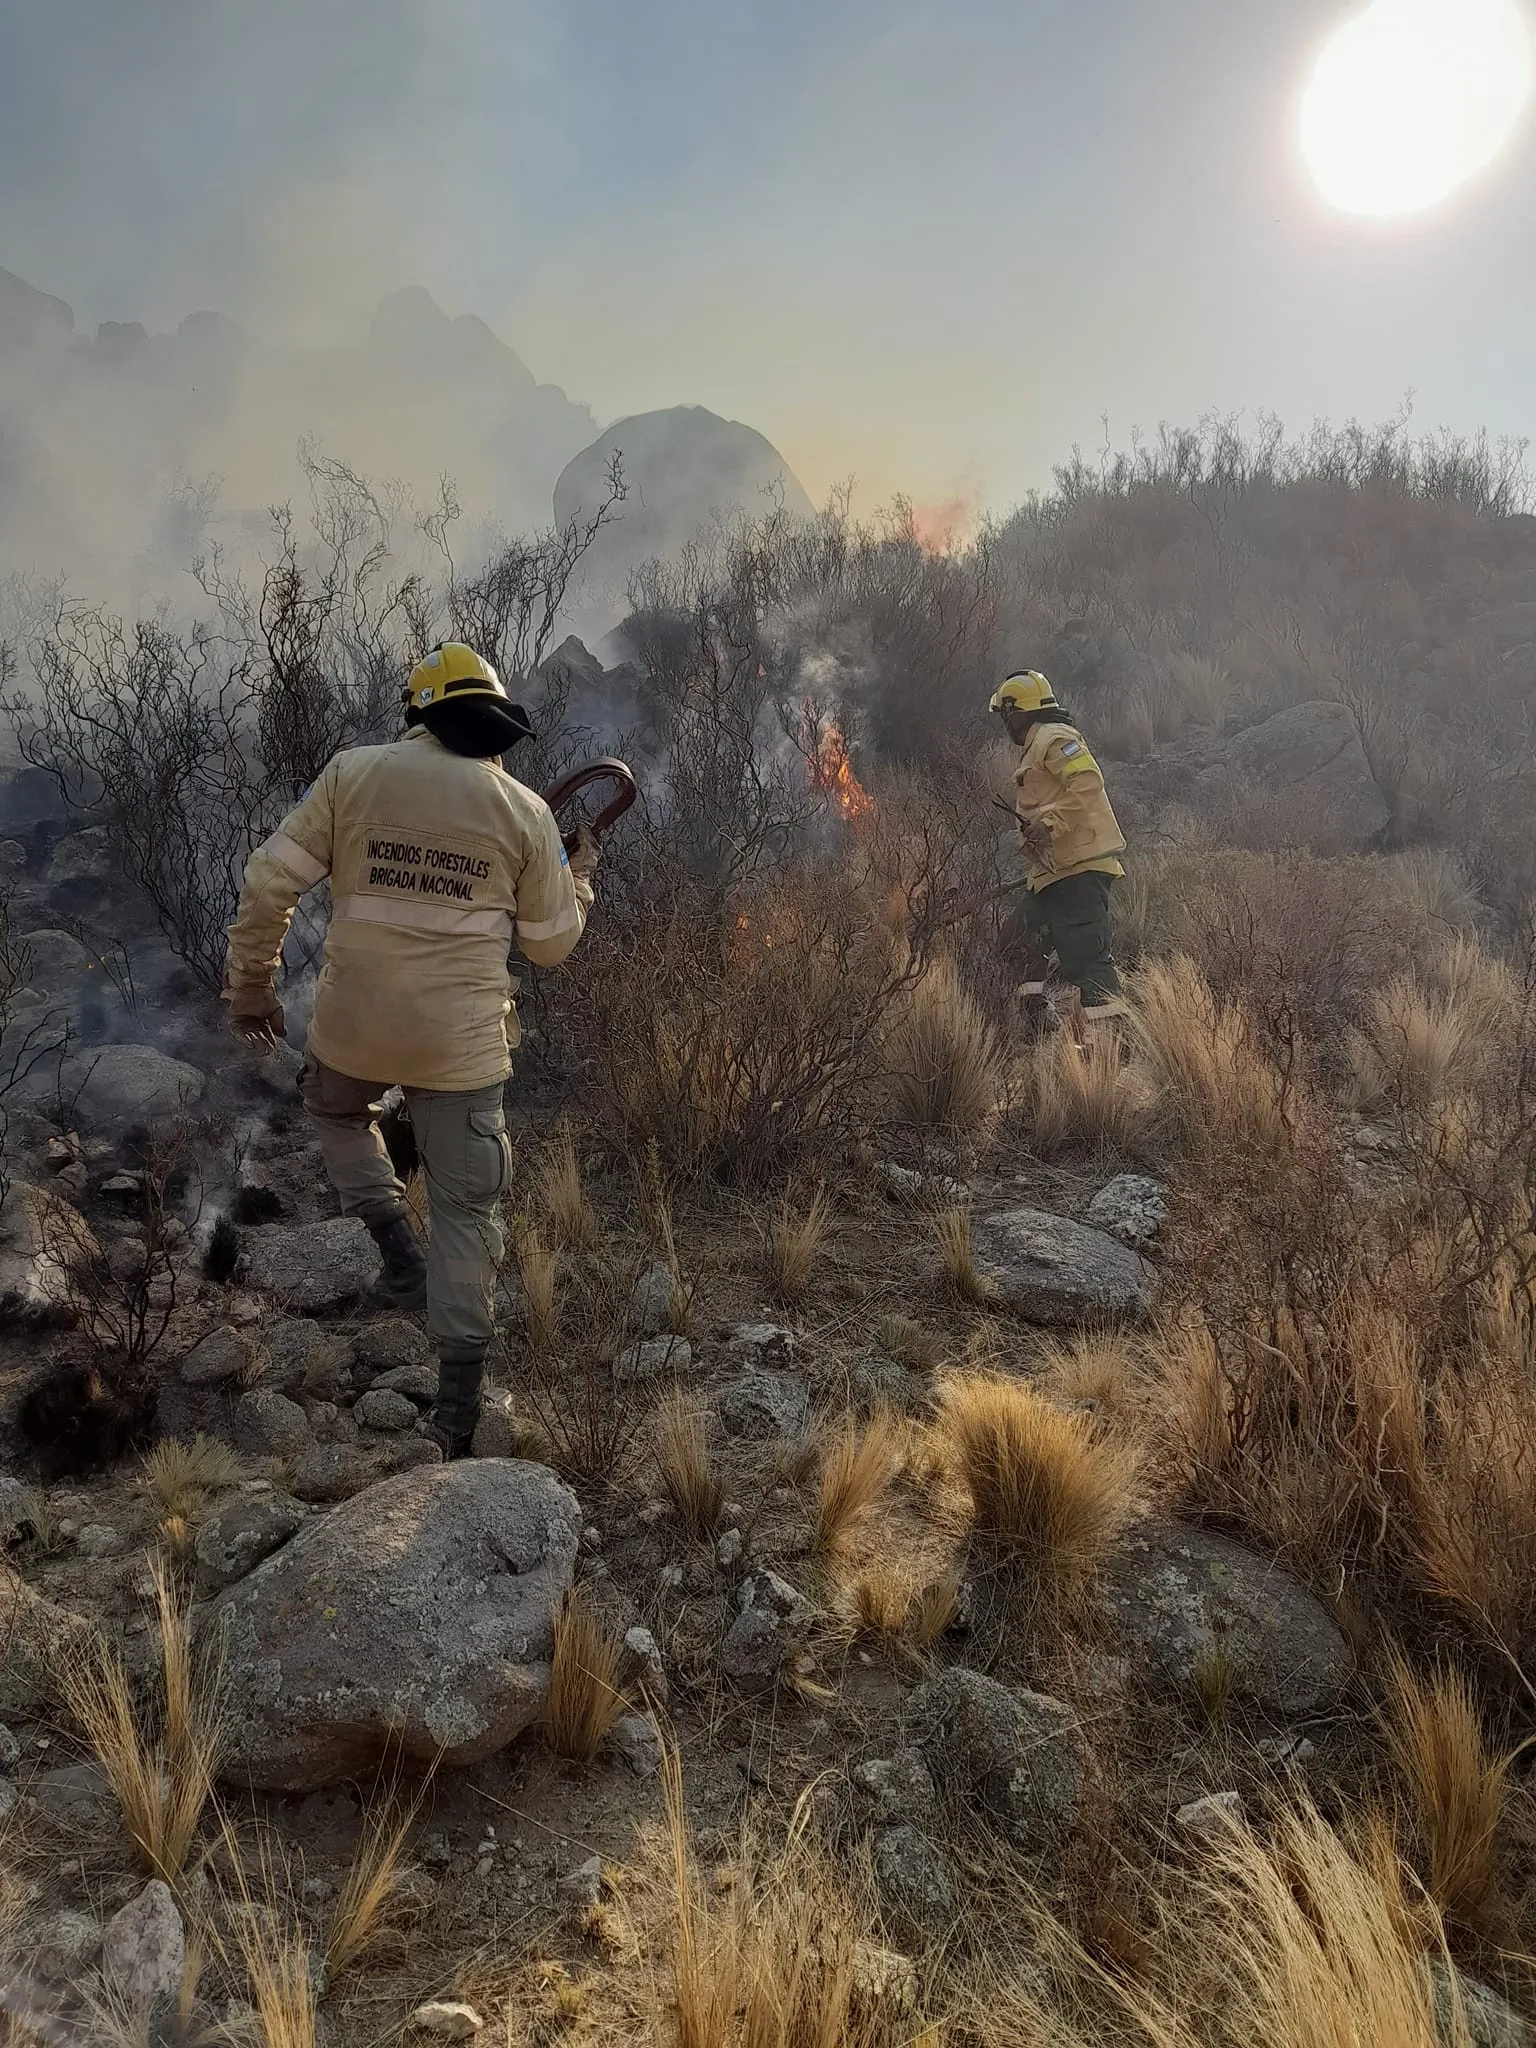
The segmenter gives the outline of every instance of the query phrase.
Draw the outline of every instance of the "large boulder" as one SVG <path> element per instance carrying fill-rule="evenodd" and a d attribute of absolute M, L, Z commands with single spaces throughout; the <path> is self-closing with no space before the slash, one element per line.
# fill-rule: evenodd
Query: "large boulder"
<path fill-rule="evenodd" d="M 546 1467 L 512 1461 L 466 1461 L 411 1470 L 374 1486 L 304 1529 L 210 1607 L 206 1625 L 223 1632 L 231 1718 L 226 1776 L 264 1790 L 305 1791 L 333 1785 L 373 1766 L 393 1746 L 417 1763 L 471 1764 L 501 1749 L 537 1717 L 547 1688 L 554 1614 L 573 1577 L 582 1517 L 573 1495 Z"/>
<path fill-rule="evenodd" d="M 55 1702 L 64 1686 L 63 1674 L 71 1657 L 85 1652 L 89 1642 L 89 1626 L 81 1617 L 55 1606 L 32 1589 L 10 1565 L 0 1559 L 0 1644 L 5 1648 L 0 1660 L 0 1719 L 32 1719 Z"/>
<path fill-rule="evenodd" d="M 305 1510 L 299 1503 L 277 1492 L 237 1496 L 208 1518 L 198 1530 L 195 1546 L 199 1587 L 205 1593 L 214 1593 L 242 1578 L 291 1538 L 305 1521 Z"/>
<path fill-rule="evenodd" d="M 1187 1691 L 1195 1686 L 1208 1660 L 1225 1658 L 1233 1691 L 1260 1706 L 1288 1717 L 1316 1712 L 1334 1698 L 1350 1676 L 1351 1656 L 1343 1634 L 1318 1600 L 1275 1563 L 1218 1534 L 1165 1520 L 1140 1524 L 1125 1540 L 1105 1580 L 1105 1598 L 1124 1651 L 1143 1659 L 1166 1683 Z"/>
<path fill-rule="evenodd" d="M 279 1299 L 294 1317 L 312 1316 L 352 1305 L 366 1293 L 380 1271 L 379 1255 L 364 1225 L 358 1219 L 342 1217 L 307 1224 L 269 1226 L 250 1233 L 247 1286 Z"/>
<path fill-rule="evenodd" d="M 1049 1857 L 1059 1854 L 1073 1826 L 1081 1801 L 1088 1751 L 1074 1711 L 1054 1697 L 1007 1685 L 959 1665 L 920 1686 L 907 1702 L 907 1731 L 918 1744 L 941 1800 L 957 1799 L 975 1807 L 1027 1854 Z"/>
<path fill-rule="evenodd" d="M 1155 1300 L 1155 1276 L 1137 1253 L 1106 1232 L 1049 1212 L 1021 1206 L 979 1218 L 973 1226 L 973 1250 L 978 1269 L 993 1285 L 1001 1302 L 1031 1322 L 1049 1325 L 1069 1325 L 1081 1322 L 1136 1322 L 1145 1317 Z"/>
<path fill-rule="evenodd" d="M 810 499 L 779 452 L 757 431 L 697 406 L 678 406 L 631 416 L 614 423 L 565 465 L 554 488 L 554 513 L 560 527 L 591 518 L 604 498 L 609 465 L 616 455 L 622 462 L 628 496 L 590 549 L 585 566 L 595 581 L 621 587 L 632 567 L 653 556 L 673 556 L 705 529 L 741 513 L 759 517 L 780 501 L 791 514 L 808 519 L 814 514 Z"/>
<path fill-rule="evenodd" d="M 71 1309 L 73 1290 L 69 1275 L 76 1263 L 99 1256 L 100 1246 L 79 1212 L 50 1189 L 13 1180 L 0 1203 L 0 1307 L 14 1315 L 50 1317 Z"/>
<path fill-rule="evenodd" d="M 1301 820 L 1325 819 L 1332 833 L 1362 845 L 1376 838 L 1391 821 L 1390 809 L 1371 772 L 1355 718 L 1346 705 L 1333 700 L 1314 700 L 1290 707 L 1239 733 L 1223 747 L 1219 760 L 1204 773 L 1203 781 L 1238 798 L 1251 790 L 1280 801 Z"/>
<path fill-rule="evenodd" d="M 205 1078 L 197 1068 L 149 1045 L 118 1043 L 93 1047 L 65 1059 L 56 1071 L 45 1061 L 16 1090 L 16 1099 L 25 1107 L 38 1108 L 57 1100 L 71 1107 L 72 1119 L 79 1128 L 111 1133 L 134 1126 L 163 1123 L 194 1108 L 204 1094 Z"/>

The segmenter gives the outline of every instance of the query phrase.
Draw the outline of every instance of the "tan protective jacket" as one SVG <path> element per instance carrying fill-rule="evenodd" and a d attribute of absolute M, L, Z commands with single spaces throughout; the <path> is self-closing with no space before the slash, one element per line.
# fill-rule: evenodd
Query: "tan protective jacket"
<path fill-rule="evenodd" d="M 507 971 L 512 937 L 536 965 L 556 966 L 578 943 L 593 899 L 590 883 L 573 878 L 553 813 L 495 761 L 460 758 L 418 727 L 398 743 L 347 750 L 333 757 L 309 792 L 249 861 L 227 956 L 225 994 L 272 984 L 294 908 L 302 894 L 329 876 L 334 900 L 308 1042 L 318 1061 L 355 1079 L 444 1091 L 472 1091 L 506 1078 L 519 1034 Z"/>
<path fill-rule="evenodd" d="M 1127 847 L 1105 789 L 1103 775 L 1080 732 L 1065 722 L 1040 722 L 1031 729 L 1016 776 L 1016 811 L 1022 822 L 1043 826 L 1052 838 L 1049 858 L 1041 861 L 1028 854 L 1027 887 L 1035 893 L 1071 875 L 1092 871 L 1120 877 L 1125 872 L 1117 856 Z"/>

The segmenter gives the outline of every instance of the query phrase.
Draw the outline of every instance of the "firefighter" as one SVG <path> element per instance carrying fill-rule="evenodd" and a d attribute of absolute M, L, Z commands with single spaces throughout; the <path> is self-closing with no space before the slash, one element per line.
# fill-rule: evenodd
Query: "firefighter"
<path fill-rule="evenodd" d="M 505 1249 L 495 1213 L 511 1169 L 502 1095 L 519 1035 L 508 970 L 511 938 L 534 964 L 554 967 L 577 945 L 592 904 L 598 842 L 582 827 L 569 852 L 548 805 L 504 770 L 500 756 L 532 730 L 489 663 L 463 643 L 439 645 L 412 671 L 403 694 L 406 735 L 394 743 L 344 750 L 332 758 L 308 793 L 250 858 L 228 948 L 224 991 L 234 1035 L 255 1046 L 276 1044 L 285 1025 L 275 986 L 285 936 L 300 896 L 328 878 L 332 892 L 331 916 L 299 1087 L 344 1211 L 366 1224 L 383 1261 L 376 1293 L 406 1311 L 424 1308 L 439 1360 L 438 1399 L 425 1428 L 448 1459 L 468 1454 L 479 1410 L 497 1267 Z M 422 1250 L 378 1126 L 382 1098 L 392 1084 L 402 1087 L 427 1187 L 431 1242 Z"/>
<path fill-rule="evenodd" d="M 1023 754 L 1015 776 L 1020 841 L 1027 864 L 1026 922 L 1038 952 L 1054 958 L 1084 1023 L 1089 1025 L 1124 1014 L 1119 979 L 1111 953 L 1109 922 L 1111 886 L 1124 872 L 1119 857 L 1126 847 L 1097 762 L 1043 675 L 1031 670 L 1011 673 L 993 695 L 990 706 Z M 1027 1002 L 1042 1003 L 1046 993 L 1045 981 L 1026 982 L 1020 992 Z"/>

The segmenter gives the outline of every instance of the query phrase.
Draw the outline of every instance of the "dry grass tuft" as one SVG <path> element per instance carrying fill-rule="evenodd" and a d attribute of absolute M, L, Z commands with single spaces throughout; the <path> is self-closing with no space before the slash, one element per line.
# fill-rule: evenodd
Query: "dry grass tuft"
<path fill-rule="evenodd" d="M 1138 1454 L 1134 1448 L 1097 1436 L 1086 1416 L 1062 1412 L 1030 1387 L 1015 1380 L 978 1374 L 959 1376 L 944 1387 L 938 1429 L 949 1452 L 951 1466 L 968 1493 L 973 1530 L 1001 1546 L 1030 1572 L 1039 1587 L 1070 1595 L 1098 1569 L 1137 1510 Z"/>
<path fill-rule="evenodd" d="M 920 1649 L 932 1649 L 956 1620 L 960 1610 L 961 1580 L 958 1573 L 952 1571 L 922 1587 L 913 1603 L 909 1619 L 909 1630 L 912 1641 Z"/>
<path fill-rule="evenodd" d="M 318 2048 L 317 1977 L 307 1936 L 292 1901 L 293 1884 L 280 1851 L 263 1835 L 260 1855 L 261 1899 L 252 1897 L 238 1841 L 226 1824 L 224 1851 L 238 1878 L 239 1910 L 235 1917 L 235 1934 L 259 2021 L 261 2048 Z"/>
<path fill-rule="evenodd" d="M 930 1372 L 942 1362 L 944 1350 L 941 1340 L 912 1318 L 892 1311 L 881 1316 L 876 1324 L 874 1339 L 877 1352 L 911 1371 Z"/>
<path fill-rule="evenodd" d="M 1085 1334 L 1062 1341 L 1049 1341 L 1042 1347 L 1040 1362 L 1041 1382 L 1065 1403 L 1091 1403 L 1105 1421 L 1118 1427 L 1132 1425 L 1143 1408 L 1142 1369 L 1134 1344 L 1128 1338 L 1111 1334 Z"/>
<path fill-rule="evenodd" d="M 132 1684 L 120 1654 L 99 1639 L 67 1654 L 63 1674 L 66 1694 L 117 1799 L 128 1834 L 145 1869 L 176 1887 L 214 1786 L 222 1748 L 217 1672 L 198 1666 L 192 1651 L 187 1617 L 159 1564 L 153 1572 L 159 1633 L 161 1696 L 158 1728 L 144 1725 L 136 1705 Z"/>
<path fill-rule="evenodd" d="M 540 1162 L 536 1178 L 537 1198 L 559 1244 L 571 1249 L 587 1249 L 596 1242 L 599 1232 L 598 1220 L 584 1189 L 580 1163 L 570 1122 L 562 1122 L 550 1147 Z"/>
<path fill-rule="evenodd" d="M 1068 1150 L 1131 1149 L 1145 1129 L 1151 1092 L 1143 1071 L 1126 1060 L 1122 1046 L 1111 1033 L 1091 1032 L 1086 1046 L 1080 1047 L 1069 1031 L 1054 1032 L 1032 1048 L 1027 1080 L 1027 1110 L 1035 1148 L 1045 1156 Z"/>
<path fill-rule="evenodd" d="M 31 1546 L 41 1554 L 49 1554 L 57 1550 L 63 1541 L 59 1528 L 59 1518 L 44 1488 L 37 1485 L 28 1485 L 22 1489 L 18 1503 L 20 1525 L 27 1530 Z"/>
<path fill-rule="evenodd" d="M 550 1683 L 540 1725 L 546 1743 L 556 1756 L 582 1764 L 589 1763 L 629 1704 L 619 1684 L 624 1658 L 622 1641 L 604 1624 L 580 1586 L 567 1593 L 555 1621 Z"/>
<path fill-rule="evenodd" d="M 801 1209 L 787 1192 L 764 1233 L 764 1260 L 766 1281 L 776 1294 L 785 1301 L 798 1300 L 805 1294 L 825 1246 L 832 1218 L 832 1205 L 823 1187 L 816 1188 L 807 1206 Z"/>
<path fill-rule="evenodd" d="M 812 1527 L 812 1546 L 818 1556 L 829 1557 L 844 1547 L 861 1518 L 882 1499 L 903 1464 L 903 1433 L 900 1419 L 887 1407 L 880 1404 L 862 1426 L 853 1416 L 846 1416 L 834 1432 L 822 1456 Z"/>
<path fill-rule="evenodd" d="M 193 1522 L 210 1497 L 236 1484 L 245 1469 L 239 1456 L 225 1443 L 198 1433 L 190 1444 L 168 1439 L 157 1444 L 144 1461 L 145 1479 L 154 1500 L 166 1516 Z"/>
<path fill-rule="evenodd" d="M 1426 1891 L 1450 1924 L 1484 1934 L 1495 1930 L 1501 1902 L 1500 1831 L 1514 1754 L 1490 1755 L 1477 1704 L 1466 1676 L 1447 1667 L 1424 1677 L 1398 1655 L 1388 1667 L 1383 1723 L 1387 1745 L 1404 1801 L 1404 1819 Z"/>
<path fill-rule="evenodd" d="M 951 960 L 937 960 L 913 988 L 886 1041 L 891 1106 L 902 1124 L 952 1136 L 977 1136 L 990 1129 L 997 1116 L 1003 1081 L 998 1042 Z"/>
<path fill-rule="evenodd" d="M 938 1250 L 941 1276 L 951 1290 L 962 1299 L 975 1305 L 984 1305 L 994 1298 L 994 1285 L 982 1273 L 976 1263 L 973 1244 L 973 1214 L 969 1205 L 959 1205 L 940 1212 L 933 1221 Z"/>
<path fill-rule="evenodd" d="M 1425 989 L 1410 975 L 1396 977 L 1372 998 L 1363 1032 L 1354 1035 L 1350 1047 L 1354 1101 L 1366 1109 L 1386 1102 L 1404 1111 L 1421 1112 L 1441 1104 L 1463 1080 L 1478 1037 L 1480 1022 L 1474 1003 L 1456 988 Z"/>
<path fill-rule="evenodd" d="M 660 1402 L 652 1424 L 652 1445 L 663 1486 L 689 1533 L 700 1540 L 711 1537 L 721 1523 L 725 1502 L 725 1489 L 713 1466 L 707 1423 L 700 1406 L 676 1389 Z"/>
<path fill-rule="evenodd" d="M 391 1907 L 396 1893 L 405 1847 L 427 1792 L 424 1784 L 411 1800 L 403 1803 L 389 1791 L 365 1809 L 359 1839 L 341 1886 L 330 1921 L 325 1952 L 326 1969 L 331 1978 L 379 1951 L 392 1934 Z"/>
<path fill-rule="evenodd" d="M 1211 1729 L 1220 1729 L 1226 1725 L 1238 1667 L 1227 1638 L 1217 1636 L 1196 1659 L 1192 1675 L 1193 1700 L 1203 1725 Z"/>
<path fill-rule="evenodd" d="M 892 1642 L 901 1639 L 906 1632 L 912 1607 L 911 1589 L 906 1574 L 890 1564 L 875 1563 L 867 1567 L 853 1582 L 851 1589 L 854 1611 L 859 1629 Z"/>
<path fill-rule="evenodd" d="M 677 1751 L 669 1745 L 664 1759 L 663 1780 L 674 1926 L 670 1950 L 670 1995 L 657 1998 L 669 2006 L 674 2048 L 895 2048 L 896 2041 L 920 2039 L 906 2027 L 891 2031 L 859 1991 L 858 1959 L 861 1937 L 870 1924 L 845 1888 L 806 1844 L 798 1817 L 787 1846 L 770 1865 L 750 1869 L 725 1892 L 707 1890 L 694 1863 Z"/>
<path fill-rule="evenodd" d="M 1262 1159 L 1285 1155 L 1289 1141 L 1284 1084 L 1258 1043 L 1246 1009 L 1241 1000 L 1219 1001 L 1193 961 L 1182 955 L 1145 966 L 1136 977 L 1131 1030 L 1158 1100 L 1169 1110 L 1184 1148 L 1194 1157 L 1254 1155 Z"/>
<path fill-rule="evenodd" d="M 557 1350 L 560 1335 L 557 1295 L 558 1265 L 555 1252 L 545 1242 L 535 1225 L 525 1225 L 516 1239 L 516 1255 L 523 1295 L 525 1317 L 529 1344 L 536 1355 L 547 1358 Z"/>

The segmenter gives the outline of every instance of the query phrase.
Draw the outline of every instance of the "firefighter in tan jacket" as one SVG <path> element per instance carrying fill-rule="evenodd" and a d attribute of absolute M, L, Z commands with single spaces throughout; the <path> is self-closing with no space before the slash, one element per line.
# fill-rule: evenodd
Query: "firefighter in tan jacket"
<path fill-rule="evenodd" d="M 332 893 L 331 918 L 299 1086 L 344 1210 L 365 1223 L 382 1254 L 381 1293 L 403 1308 L 425 1308 L 439 1357 L 439 1398 L 427 1427 L 448 1458 L 467 1453 L 477 1419 L 497 1266 L 505 1249 L 495 1214 L 510 1168 L 502 1092 L 519 1036 L 507 969 L 512 938 L 536 965 L 558 965 L 579 941 L 591 902 L 598 843 L 584 828 L 569 854 L 548 805 L 504 770 L 498 757 L 531 731 L 490 665 L 466 645 L 437 647 L 411 674 L 404 694 L 406 735 L 397 743 L 341 751 L 249 862 L 228 948 L 225 987 L 233 1032 L 247 1042 L 274 1044 L 284 1029 L 275 986 L 284 940 L 299 897 L 328 878 Z M 423 1253 L 376 1121 L 386 1089 L 402 1086 L 427 1184 L 431 1245 Z"/>
<path fill-rule="evenodd" d="M 1126 845 L 1106 791 L 1103 776 L 1081 733 L 1071 723 L 1046 678 L 1033 670 L 1011 674 L 992 696 L 990 708 L 1023 752 L 1015 777 L 1020 839 L 1027 863 L 1028 925 L 1038 951 L 1055 957 L 1062 980 L 1074 994 L 1085 1023 L 1121 1015 L 1125 1009 L 1110 946 L 1109 914 L 1111 883 L 1125 873 L 1119 858 Z M 1044 996 L 1044 980 L 1024 984 L 1026 999 Z"/>

